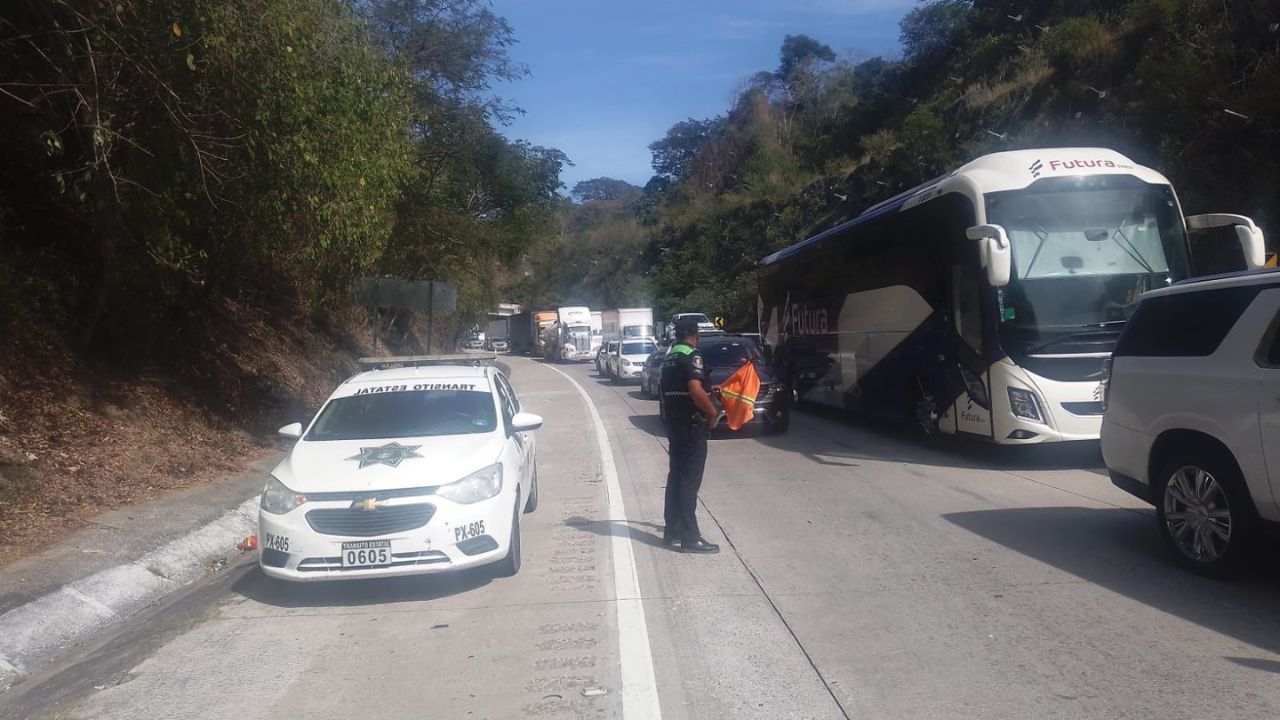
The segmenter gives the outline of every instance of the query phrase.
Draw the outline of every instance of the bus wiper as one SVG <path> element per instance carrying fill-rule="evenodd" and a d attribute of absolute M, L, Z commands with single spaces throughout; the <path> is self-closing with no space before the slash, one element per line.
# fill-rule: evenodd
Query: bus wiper
<path fill-rule="evenodd" d="M 1143 266 L 1147 273 L 1154 273 L 1153 267 L 1149 264 L 1133 244 L 1131 240 L 1123 233 L 1123 229 L 1128 219 L 1122 219 L 1121 224 L 1111 236 L 1112 241 L 1116 243 L 1121 249 L 1133 259 Z M 1124 240 L 1124 244 L 1115 238 L 1118 236 Z"/>
<path fill-rule="evenodd" d="M 1031 270 L 1039 256 L 1043 247 L 1050 234 L 1042 226 L 1037 224 L 1037 230 L 1031 231 L 1036 235 L 1039 240 L 1037 247 L 1026 269 L 1023 274 L 1027 277 L 1031 277 Z"/>

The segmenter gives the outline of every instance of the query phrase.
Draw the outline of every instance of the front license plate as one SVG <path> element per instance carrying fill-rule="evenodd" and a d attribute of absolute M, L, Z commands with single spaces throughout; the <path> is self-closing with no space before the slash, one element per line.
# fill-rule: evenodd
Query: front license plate
<path fill-rule="evenodd" d="M 391 565 L 391 542 L 387 540 L 347 542 L 342 543 L 342 567 L 347 568 L 376 567 Z"/>

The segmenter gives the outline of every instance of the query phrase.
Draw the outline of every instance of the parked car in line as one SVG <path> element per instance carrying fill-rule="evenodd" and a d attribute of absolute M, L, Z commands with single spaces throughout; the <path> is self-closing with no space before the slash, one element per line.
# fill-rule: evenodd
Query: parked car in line
<path fill-rule="evenodd" d="M 692 318 L 698 323 L 699 333 L 701 335 L 712 334 L 721 335 L 723 334 L 710 319 L 705 313 L 675 313 L 665 325 L 665 329 L 663 333 L 665 342 L 669 344 L 675 342 L 675 323 L 682 318 Z"/>
<path fill-rule="evenodd" d="M 1262 530 L 1280 526 L 1280 344 L 1280 272 L 1270 271 L 1201 278 L 1146 293 L 1122 332 L 1099 389 L 1105 410 L 1101 433 L 1102 450 L 1113 484 L 1154 505 L 1160 534 L 1181 565 L 1203 574 L 1218 575 L 1239 568 L 1264 540 Z"/>
<path fill-rule="evenodd" d="M 521 566 L 520 516 L 537 508 L 538 496 L 534 430 L 542 425 L 542 417 L 523 411 L 507 378 L 498 368 L 477 363 L 466 355 L 452 358 L 393 358 L 402 367 L 379 367 L 357 374 L 338 386 L 309 425 L 294 423 L 280 429 L 280 434 L 298 441 L 272 473 L 261 497 L 259 518 L 260 566 L 266 575 L 283 580 L 314 581 L 434 573 L 493 564 L 501 575 L 514 575 Z"/>
<path fill-rule="evenodd" d="M 495 352 L 508 352 L 510 348 L 509 342 L 504 339 L 499 339 L 491 341 L 491 349 Z"/>
<path fill-rule="evenodd" d="M 647 357 L 641 369 L 641 392 L 651 397 L 656 397 L 660 389 L 660 379 L 662 362 L 668 351 L 659 345 L 656 350 Z"/>
<path fill-rule="evenodd" d="M 622 340 L 606 357 L 608 375 L 614 382 L 639 380 L 645 362 L 651 354 L 657 351 L 657 344 L 651 339 L 643 340 Z"/>
<path fill-rule="evenodd" d="M 766 433 L 786 433 L 789 428 L 791 405 L 779 378 L 765 360 L 756 342 L 749 338 L 735 335 L 723 334 L 704 336 L 700 334 L 698 349 L 702 355 L 709 387 L 720 384 L 746 363 L 752 362 L 760 379 L 760 387 L 755 403 L 753 425 L 763 425 Z M 659 393 L 659 413 L 665 418 L 665 407 Z M 718 398 L 715 402 L 723 420 L 724 414 Z M 657 385 L 657 379 L 651 381 L 651 385 Z"/>

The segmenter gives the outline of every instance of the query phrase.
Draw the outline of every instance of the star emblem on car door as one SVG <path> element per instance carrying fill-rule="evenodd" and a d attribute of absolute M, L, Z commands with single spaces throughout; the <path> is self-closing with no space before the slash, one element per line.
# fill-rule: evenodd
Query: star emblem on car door
<path fill-rule="evenodd" d="M 403 461 L 407 459 L 423 457 L 417 451 L 421 446 L 408 446 L 402 445 L 397 442 L 393 442 L 377 447 L 362 447 L 357 455 L 347 458 L 347 460 L 359 461 L 359 470 L 377 463 L 395 468 Z"/>

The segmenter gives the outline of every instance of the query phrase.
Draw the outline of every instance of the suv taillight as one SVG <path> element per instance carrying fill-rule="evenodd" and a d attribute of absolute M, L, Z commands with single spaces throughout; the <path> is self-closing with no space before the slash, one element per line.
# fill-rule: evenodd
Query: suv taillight
<path fill-rule="evenodd" d="M 1113 357 L 1107 357 L 1103 362 L 1102 366 L 1101 377 L 1099 384 L 1099 401 L 1104 412 L 1107 409 L 1109 388 L 1111 377 L 1113 361 Z"/>

